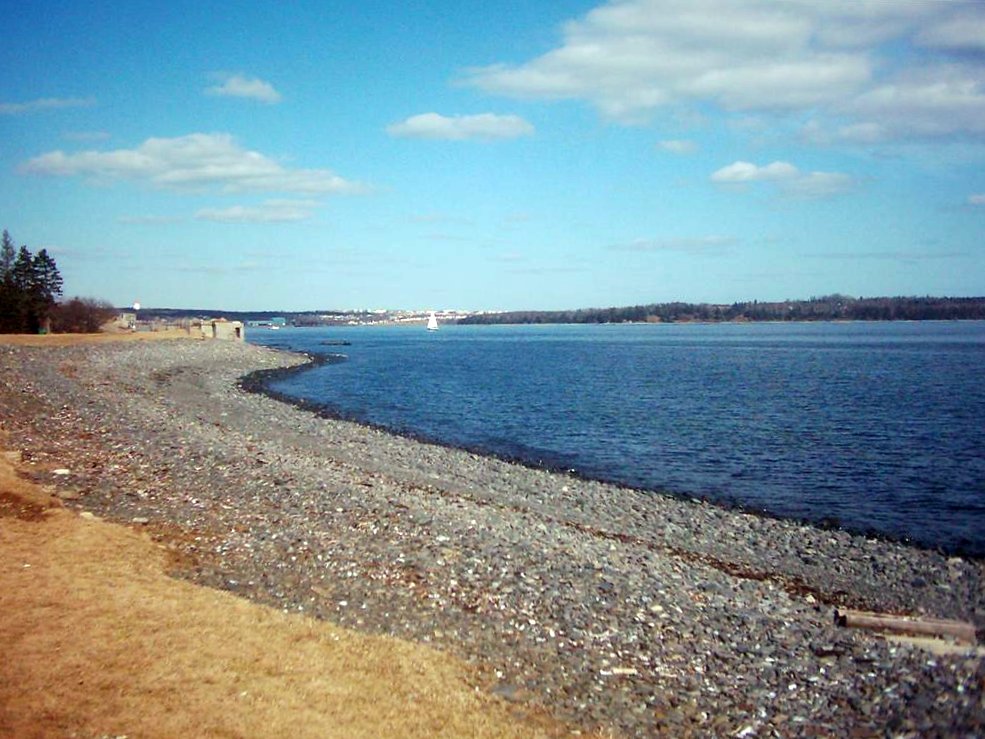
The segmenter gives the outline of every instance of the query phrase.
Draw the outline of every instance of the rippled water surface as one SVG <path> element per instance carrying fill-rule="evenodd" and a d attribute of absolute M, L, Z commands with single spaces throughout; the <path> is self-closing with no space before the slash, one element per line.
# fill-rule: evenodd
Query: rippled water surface
<path fill-rule="evenodd" d="M 985 322 L 877 323 L 442 327 L 437 333 L 417 327 L 251 330 L 251 342 L 322 353 L 344 353 L 348 361 L 326 365 L 281 382 L 276 389 L 323 405 L 336 414 L 447 443 L 576 471 L 591 477 L 730 503 L 780 516 L 835 523 L 855 531 L 870 531 L 985 556 Z"/>

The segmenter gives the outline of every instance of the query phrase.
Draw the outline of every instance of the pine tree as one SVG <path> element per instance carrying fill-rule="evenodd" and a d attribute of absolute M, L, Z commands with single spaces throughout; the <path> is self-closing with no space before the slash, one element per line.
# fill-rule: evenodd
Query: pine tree
<path fill-rule="evenodd" d="M 16 250 L 12 239 L 8 231 L 4 229 L 2 235 L 2 245 L 0 245 L 0 284 L 7 284 L 16 256 Z"/>
<path fill-rule="evenodd" d="M 34 256 L 26 246 L 22 246 L 13 258 L 13 243 L 5 230 L 3 243 L 0 247 L 0 267 L 3 271 L 0 287 L 0 332 L 36 332 L 47 325 L 62 293 L 63 281 L 54 259 L 43 248 Z"/>
<path fill-rule="evenodd" d="M 33 281 L 33 256 L 26 246 L 22 245 L 18 253 L 11 270 L 11 282 L 15 290 L 26 293 L 30 291 Z"/>
<path fill-rule="evenodd" d="M 57 305 L 57 299 L 62 293 L 62 279 L 54 259 L 50 257 L 45 249 L 41 249 L 32 259 L 32 270 L 30 292 L 30 301 L 33 315 L 32 326 L 50 333 L 52 315 Z"/>
<path fill-rule="evenodd" d="M 49 307 L 55 303 L 57 298 L 61 296 L 63 281 L 54 259 L 49 256 L 46 250 L 42 248 L 32 259 L 32 277 L 31 292 L 40 302 Z"/>
<path fill-rule="evenodd" d="M 16 256 L 14 244 L 6 228 L 2 235 L 2 245 L 0 245 L 0 333 L 7 333 L 19 331 L 18 305 L 17 294 L 13 287 L 13 267 Z"/>
<path fill-rule="evenodd" d="M 33 258 L 26 246 L 21 246 L 8 277 L 9 305 L 8 309 L 9 313 L 10 330 L 19 333 L 36 333 L 40 325 L 36 319 L 32 303 L 30 290 L 33 280 Z"/>

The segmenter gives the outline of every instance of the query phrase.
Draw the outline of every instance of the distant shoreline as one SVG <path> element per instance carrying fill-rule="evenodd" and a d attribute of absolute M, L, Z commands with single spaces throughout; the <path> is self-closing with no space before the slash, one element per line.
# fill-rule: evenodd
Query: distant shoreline
<path fill-rule="evenodd" d="M 461 319 L 460 324 L 536 323 L 720 323 L 867 321 L 985 320 L 985 298 L 854 298 L 836 295 L 806 300 L 767 302 L 756 301 L 719 304 L 674 302 L 613 308 L 592 308 L 569 311 L 513 311 L 491 314 L 480 314 Z"/>
<path fill-rule="evenodd" d="M 881 530 L 871 521 L 853 519 L 851 515 L 816 515 L 812 512 L 794 514 L 770 509 L 769 504 L 754 500 L 743 500 L 741 495 L 708 489 L 681 489 L 620 478 L 618 472 L 579 465 L 579 461 L 565 453 L 536 448 L 531 451 L 525 446 L 489 446 L 480 441 L 443 436 L 439 432 L 416 429 L 405 423 L 369 420 L 363 412 L 346 408 L 345 400 L 339 399 L 336 404 L 322 401 L 315 397 L 297 397 L 290 389 L 280 390 L 271 386 L 328 363 L 346 361 L 337 355 L 317 351 L 312 342 L 292 346 L 286 335 L 283 342 L 272 338 L 269 344 L 261 340 L 258 345 L 306 358 L 307 362 L 287 368 L 252 372 L 239 379 L 239 388 L 272 398 L 325 419 L 353 423 L 377 431 L 421 443 L 462 451 L 530 469 L 568 476 L 638 493 L 664 496 L 685 502 L 697 501 L 728 511 L 781 521 L 786 521 L 823 530 L 833 530 L 939 553 L 981 560 L 985 557 L 980 540 L 963 538 L 952 540 L 925 538 L 916 530 Z M 588 327 L 582 329 L 600 337 L 609 331 L 597 324 L 595 329 Z M 746 330 L 737 329 L 738 333 L 726 332 L 729 337 L 750 336 Z M 656 324 L 630 324 L 649 334 L 646 326 Z M 765 335 L 779 335 L 784 332 L 778 328 Z M 538 331 L 536 325 L 529 325 L 528 331 Z M 572 335 L 579 330 L 571 323 Z M 542 331 L 550 330 L 550 325 L 544 324 Z M 848 326 L 856 322 L 839 322 Z M 472 334 L 463 331 L 463 338 Z M 780 322 L 769 322 L 770 327 Z M 699 336 L 691 331 L 688 336 Z"/>
<path fill-rule="evenodd" d="M 501 311 L 456 310 L 435 311 L 440 324 L 613 323 L 676 323 L 865 321 L 954 320 L 985 320 L 985 297 L 891 297 L 857 298 L 836 295 L 804 300 L 774 301 L 745 301 L 726 304 L 671 302 L 629 306 L 564 310 L 523 310 Z M 249 322 L 283 321 L 282 325 L 311 326 L 394 325 L 424 325 L 429 311 L 415 310 L 383 310 L 235 311 L 216 309 L 142 308 L 139 315 L 142 320 L 175 321 L 188 318 L 221 317 Z"/>

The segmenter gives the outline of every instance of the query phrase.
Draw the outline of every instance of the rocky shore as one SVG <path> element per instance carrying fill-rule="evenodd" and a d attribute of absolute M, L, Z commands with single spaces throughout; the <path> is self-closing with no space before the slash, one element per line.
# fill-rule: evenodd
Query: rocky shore
<path fill-rule="evenodd" d="M 375 633 L 386 633 L 434 645 L 487 667 L 491 690 L 510 701 L 540 703 L 576 726 L 642 736 L 980 736 L 985 734 L 985 665 L 980 657 L 933 654 L 833 624 L 834 606 L 966 620 L 985 628 L 985 563 L 560 475 L 407 439 L 351 423 L 324 418 L 242 387 L 243 376 L 305 362 L 304 358 L 248 345 L 191 340 L 68 347 L 0 347 L 0 428 L 36 478 L 69 506 L 144 528 L 175 550 L 179 575 L 265 603 Z"/>

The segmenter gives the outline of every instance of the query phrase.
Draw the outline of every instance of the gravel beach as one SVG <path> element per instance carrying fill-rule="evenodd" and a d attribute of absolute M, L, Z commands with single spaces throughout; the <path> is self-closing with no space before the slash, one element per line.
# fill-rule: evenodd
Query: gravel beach
<path fill-rule="evenodd" d="M 539 703 L 575 726 L 637 736 L 982 736 L 985 732 L 985 662 L 970 655 L 940 655 L 833 624 L 835 606 L 963 620 L 985 629 L 985 563 L 881 541 L 538 470 L 326 418 L 257 392 L 264 376 L 249 373 L 302 365 L 307 358 L 240 343 L 186 340 L 59 347 L 0 346 L 0 427 L 34 479 L 50 486 L 66 505 L 143 528 L 175 550 L 179 576 L 293 612 L 302 612 L 355 628 L 431 644 L 484 666 L 493 692 L 511 701 Z"/>

